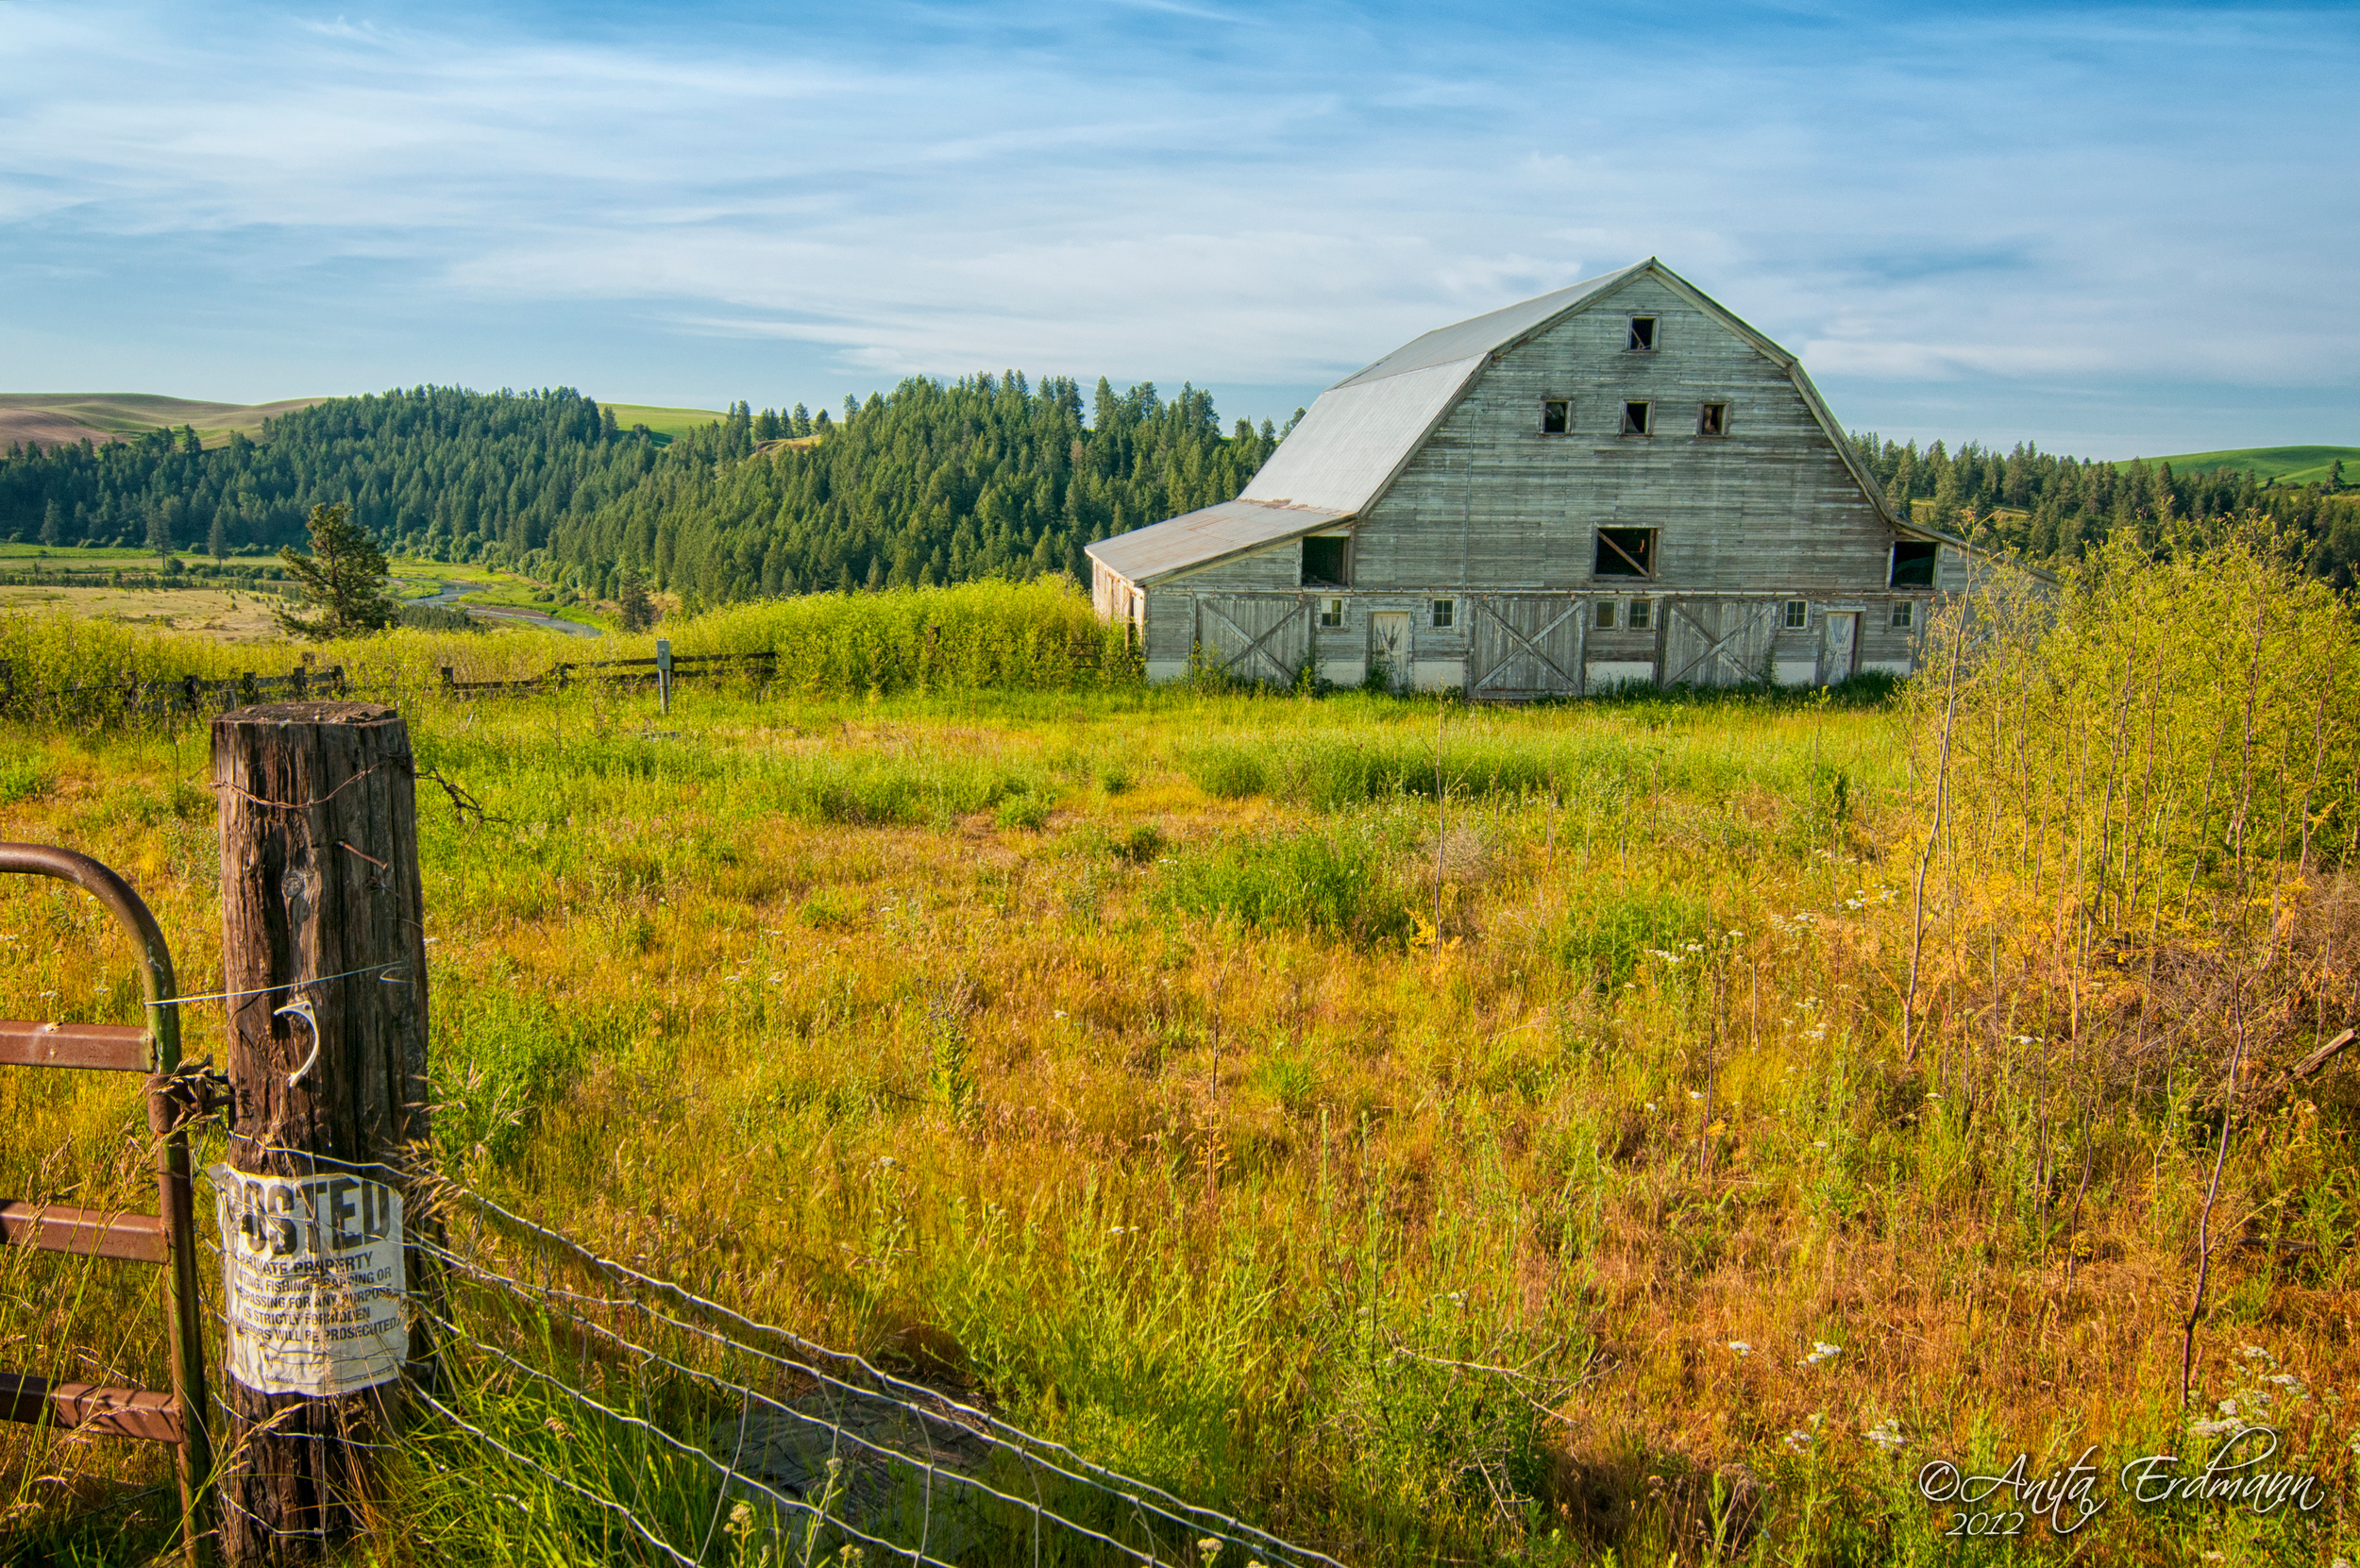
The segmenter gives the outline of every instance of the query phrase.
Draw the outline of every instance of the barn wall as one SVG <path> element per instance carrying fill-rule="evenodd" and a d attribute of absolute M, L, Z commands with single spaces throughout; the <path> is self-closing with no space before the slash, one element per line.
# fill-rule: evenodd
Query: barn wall
<path fill-rule="evenodd" d="M 1597 526 L 1650 526 L 1660 529 L 1656 591 L 1815 594 L 1884 590 L 1891 531 L 1865 498 L 1788 374 L 1742 337 L 1653 278 L 1643 278 L 1506 355 L 1480 377 L 1358 529 L 1355 585 L 1366 589 L 1447 585 L 1569 590 L 1590 587 Z M 1658 316 L 1660 347 L 1650 355 L 1625 352 L 1627 317 L 1636 312 Z M 1619 436 L 1623 402 L 1643 397 L 1655 405 L 1655 435 Z M 1712 439 L 1694 434 L 1699 403 L 1729 403 L 1729 434 Z M 1570 433 L 1542 434 L 1542 402 L 1556 396 L 1572 400 Z"/>

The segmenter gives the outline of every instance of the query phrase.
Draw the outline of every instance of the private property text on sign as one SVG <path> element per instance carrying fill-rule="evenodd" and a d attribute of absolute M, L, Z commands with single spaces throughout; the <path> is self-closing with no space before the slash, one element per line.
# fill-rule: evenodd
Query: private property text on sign
<path fill-rule="evenodd" d="M 407 1354 L 401 1195 L 388 1184 L 337 1172 L 293 1179 L 249 1174 L 217 1163 L 207 1171 L 215 1190 L 225 1272 L 228 1373 L 257 1392 L 333 1396 L 375 1387 L 397 1376 Z"/>

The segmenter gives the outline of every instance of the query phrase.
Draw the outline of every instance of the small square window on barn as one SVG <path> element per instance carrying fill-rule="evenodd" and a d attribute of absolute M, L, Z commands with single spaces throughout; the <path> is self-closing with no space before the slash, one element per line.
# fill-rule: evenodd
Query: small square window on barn
<path fill-rule="evenodd" d="M 1653 352 L 1658 346 L 1658 318 L 1651 316 L 1633 316 L 1628 319 L 1627 352 Z"/>
<path fill-rule="evenodd" d="M 1627 436 L 1645 436 L 1651 432 L 1651 403 L 1644 401 L 1626 401 L 1623 406 L 1621 434 Z"/>
<path fill-rule="evenodd" d="M 1436 629 L 1449 629 L 1454 626 L 1456 602 L 1454 599 L 1436 599 L 1431 601 L 1431 626 Z"/>
<path fill-rule="evenodd" d="M 1321 599 L 1319 625 L 1323 628 L 1339 628 L 1344 625 L 1344 599 L 1338 598 Z"/>
<path fill-rule="evenodd" d="M 1306 537 L 1302 542 L 1301 584 L 1305 586 L 1349 586 L 1348 555 L 1349 539 L 1344 537 Z"/>
<path fill-rule="evenodd" d="M 1641 599 L 1632 600 L 1628 606 L 1627 626 L 1631 631 L 1648 630 L 1651 625 L 1651 600 Z"/>
<path fill-rule="evenodd" d="M 1601 630 L 1612 630 L 1617 626 L 1618 609 L 1616 601 L 1610 599 L 1598 600 L 1595 607 L 1595 626 Z"/>
<path fill-rule="evenodd" d="M 1931 542 L 1896 541 L 1892 549 L 1890 585 L 1896 587 L 1930 587 L 1934 585 L 1935 566 L 1940 546 Z"/>
<path fill-rule="evenodd" d="M 1806 629 L 1809 624 L 1809 601 L 1791 600 L 1784 602 L 1782 623 L 1783 627 L 1790 630 Z"/>
<path fill-rule="evenodd" d="M 1542 432 L 1545 434 L 1567 434 L 1569 430 L 1569 401 L 1564 399 L 1543 399 L 1542 406 Z"/>
<path fill-rule="evenodd" d="M 1914 626 L 1913 602 L 1907 600 L 1895 601 L 1892 607 L 1891 625 L 1896 629 L 1911 629 Z"/>
<path fill-rule="evenodd" d="M 1597 531 L 1593 571 L 1595 576 L 1610 578 L 1648 578 L 1655 574 L 1654 555 L 1658 531 L 1652 528 L 1600 528 Z"/>
<path fill-rule="evenodd" d="M 1700 405 L 1696 432 L 1701 437 L 1720 437 L 1728 434 L 1728 405 L 1724 402 L 1708 402 Z"/>

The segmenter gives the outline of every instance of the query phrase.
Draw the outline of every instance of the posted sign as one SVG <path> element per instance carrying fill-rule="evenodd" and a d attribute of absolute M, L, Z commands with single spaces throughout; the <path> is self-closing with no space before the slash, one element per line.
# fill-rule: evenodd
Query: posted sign
<path fill-rule="evenodd" d="M 396 1376 L 409 1351 L 401 1307 L 405 1290 L 400 1193 L 387 1184 L 337 1172 L 293 1179 L 248 1174 L 217 1163 L 207 1172 L 215 1189 L 225 1271 L 228 1373 L 247 1388 L 262 1393 L 343 1394 L 375 1387 Z"/>

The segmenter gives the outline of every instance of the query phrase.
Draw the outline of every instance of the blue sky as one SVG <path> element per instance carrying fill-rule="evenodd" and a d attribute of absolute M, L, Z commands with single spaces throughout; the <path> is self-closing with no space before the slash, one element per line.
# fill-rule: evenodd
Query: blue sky
<path fill-rule="evenodd" d="M 416 382 L 572 386 L 619 402 L 833 404 L 907 376 L 1003 368 L 1213 387 L 1223 415 L 1275 416 L 1420 331 L 1655 254 L 1801 357 L 1847 425 L 2108 456 L 2298 441 L 2360 444 L 2360 204 L 2350 115 L 2360 67 L 2360 8 L 1581 4 L 1453 7 L 1157 0 L 1037 5 L 280 7 L 0 4 L 0 391 L 153 391 L 244 402 Z"/>

